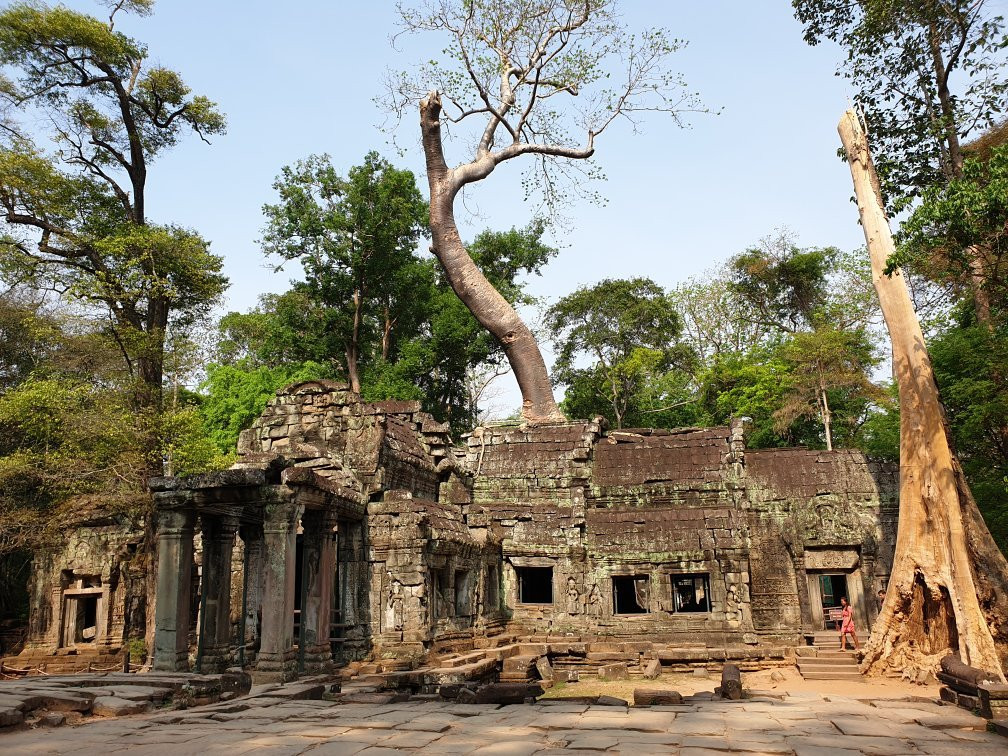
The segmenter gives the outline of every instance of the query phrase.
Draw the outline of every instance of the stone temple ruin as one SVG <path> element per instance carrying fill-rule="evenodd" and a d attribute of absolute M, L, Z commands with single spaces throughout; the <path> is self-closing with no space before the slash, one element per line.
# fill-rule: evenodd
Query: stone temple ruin
<path fill-rule="evenodd" d="M 453 445 L 447 429 L 410 402 L 365 402 L 341 384 L 317 380 L 282 389 L 239 442 L 237 463 L 223 473 L 153 480 L 158 555 L 153 668 L 221 670 L 237 663 L 250 668 L 257 680 L 284 680 L 361 659 L 384 671 L 413 669 L 440 657 L 518 643 L 550 644 L 557 664 L 590 666 L 622 651 L 676 663 L 784 658 L 828 622 L 830 610 L 846 595 L 858 612 L 859 628 L 869 628 L 877 612 L 874 596 L 889 574 L 896 528 L 898 471 L 851 450 L 745 449 L 744 424 L 704 429 L 606 431 L 599 420 L 533 427 L 507 426 L 476 428 L 461 447 Z M 122 615 L 97 566 L 91 579 L 55 558 L 54 566 L 36 579 L 51 608 L 32 624 L 27 646 L 35 652 L 85 644 L 78 632 L 82 596 L 94 596 L 95 640 L 122 642 Z"/>

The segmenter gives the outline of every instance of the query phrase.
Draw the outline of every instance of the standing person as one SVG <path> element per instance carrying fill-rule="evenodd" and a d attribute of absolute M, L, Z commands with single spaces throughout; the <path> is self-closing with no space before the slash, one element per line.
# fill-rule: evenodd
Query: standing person
<path fill-rule="evenodd" d="M 854 643 L 855 650 L 859 650 L 859 643 L 856 635 L 854 622 L 853 609 L 848 603 L 846 597 L 841 597 L 841 604 L 842 610 L 841 617 L 840 638 L 841 650 L 846 650 L 846 636 L 850 635 Z"/>

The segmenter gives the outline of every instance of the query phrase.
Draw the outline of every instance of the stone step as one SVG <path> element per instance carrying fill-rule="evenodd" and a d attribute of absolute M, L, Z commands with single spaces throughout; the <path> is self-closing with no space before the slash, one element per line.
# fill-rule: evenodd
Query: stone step
<path fill-rule="evenodd" d="M 851 672 L 830 671 L 824 672 L 817 671 L 815 672 L 802 672 L 802 678 L 808 680 L 859 680 L 863 679 L 860 673 L 855 670 Z"/>
<path fill-rule="evenodd" d="M 820 671 L 827 669 L 858 670 L 858 664 L 854 661 L 848 662 L 838 661 L 834 661 L 830 659 L 809 659 L 798 662 L 798 671 L 802 672 L 806 669 L 813 671 Z"/>

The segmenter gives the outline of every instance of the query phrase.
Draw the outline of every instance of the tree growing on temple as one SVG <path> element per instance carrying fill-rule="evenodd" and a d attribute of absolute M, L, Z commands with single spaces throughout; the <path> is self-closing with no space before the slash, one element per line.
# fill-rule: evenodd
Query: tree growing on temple
<path fill-rule="evenodd" d="M 540 423 L 562 420 L 536 339 L 516 311 L 476 266 L 461 240 L 454 215 L 456 197 L 466 186 L 486 178 L 501 164 L 524 156 L 527 160 L 526 190 L 541 191 L 547 206 L 554 209 L 572 180 L 596 175 L 590 162 L 597 138 L 620 118 L 633 121 L 647 111 L 662 111 L 676 118 L 696 103 L 679 78 L 668 70 L 668 57 L 683 45 L 656 28 L 634 35 L 624 29 L 612 0 L 446 0 L 424 4 L 418 9 L 399 6 L 403 25 L 408 32 L 434 32 L 448 39 L 444 59 L 425 65 L 417 76 L 404 75 L 390 85 L 391 105 L 400 115 L 419 101 L 421 134 L 429 182 L 432 247 L 454 291 L 482 325 L 500 342 L 518 381 L 523 398 L 522 415 L 527 422 Z M 455 168 L 449 167 L 444 137 L 450 129 L 471 140 L 472 152 Z"/>
<path fill-rule="evenodd" d="M 880 673 L 888 668 L 933 670 L 940 658 L 952 651 L 965 663 L 986 670 L 1003 680 L 1008 663 L 1008 564 L 993 540 L 981 516 L 952 447 L 924 337 L 900 270 L 887 270 L 888 261 L 895 251 L 880 187 L 869 153 L 866 131 L 857 111 L 849 110 L 838 126 L 851 171 L 860 214 L 871 260 L 873 279 L 890 337 L 900 405 L 900 506 L 898 532 L 892 571 L 883 607 L 867 647 L 862 667 Z"/>
<path fill-rule="evenodd" d="M 629 421 L 647 426 L 655 422 L 647 416 L 662 408 L 648 390 L 675 369 L 690 368 L 694 358 L 690 349 L 678 341 L 683 327 L 671 296 L 650 279 L 606 279 L 592 286 L 582 286 L 547 309 L 545 322 L 558 348 L 553 377 L 555 383 L 566 385 L 565 405 L 579 416 L 604 415 L 617 428 L 623 428 Z M 682 397 L 666 398 L 669 405 Z"/>
<path fill-rule="evenodd" d="M 224 132 L 225 120 L 211 101 L 191 92 L 177 72 L 150 62 L 146 45 L 114 30 L 119 12 L 149 13 L 151 0 L 114 2 L 108 22 L 58 6 L 51 8 L 39 3 L 16 3 L 0 13 L 0 62 L 13 76 L 0 91 L 5 109 L 4 143 L 0 149 L 0 217 L 6 225 L 0 243 L 0 262 L 4 276 L 86 302 L 103 311 L 136 387 L 134 401 L 137 408 L 158 410 L 161 404 L 165 337 L 175 314 L 206 310 L 224 291 L 227 281 L 221 273 L 221 259 L 209 252 L 208 244 L 192 231 L 174 226 L 149 224 L 146 197 L 148 170 L 155 159 L 189 133 L 204 138 Z M 32 133 L 30 124 L 46 124 Z"/>
<path fill-rule="evenodd" d="M 283 304 L 294 305 L 286 314 L 303 321 L 297 329 L 334 342 L 326 350 L 331 356 L 341 352 L 342 366 L 352 391 L 361 393 L 361 364 L 374 354 L 383 362 L 389 359 L 393 340 L 407 320 L 416 320 L 416 280 L 422 263 L 413 256 L 427 218 L 426 207 L 412 172 L 396 168 L 372 151 L 361 165 L 351 168 L 345 178 L 337 173 L 328 156 L 312 156 L 284 169 L 274 184 L 280 202 L 263 206 L 267 222 L 262 241 L 265 253 L 287 260 L 298 260 L 306 274 Z"/>

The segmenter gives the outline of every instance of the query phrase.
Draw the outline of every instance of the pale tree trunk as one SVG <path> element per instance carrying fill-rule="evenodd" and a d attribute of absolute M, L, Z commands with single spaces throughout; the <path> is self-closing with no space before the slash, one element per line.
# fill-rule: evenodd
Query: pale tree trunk
<path fill-rule="evenodd" d="M 359 335 L 362 316 L 362 294 L 359 287 L 353 294 L 354 313 L 351 337 L 350 341 L 345 347 L 347 374 L 351 391 L 359 394 L 361 389 L 358 369 L 359 353 Z"/>
<path fill-rule="evenodd" d="M 383 363 L 387 363 L 389 358 L 391 346 L 391 333 L 393 325 L 393 320 L 391 317 L 390 308 L 387 303 L 384 308 L 384 312 L 383 331 L 381 345 L 381 358 Z"/>
<path fill-rule="evenodd" d="M 445 164 L 440 124 L 441 102 L 437 93 L 431 93 L 420 102 L 421 127 L 430 191 L 430 226 L 432 234 L 432 250 L 443 267 L 452 289 L 477 319 L 500 343 L 515 374 L 523 397 L 522 414 L 524 420 L 533 424 L 565 421 L 555 401 L 546 366 L 534 336 L 511 305 L 489 282 L 472 260 L 462 243 L 454 216 L 454 198 L 465 182 Z M 485 173 L 492 171 L 493 166 L 488 164 Z"/>
<path fill-rule="evenodd" d="M 827 451 L 832 451 L 833 447 L 831 429 L 831 411 L 828 404 L 827 394 L 825 388 L 820 388 L 821 414 L 824 427 L 826 446 Z"/>
<path fill-rule="evenodd" d="M 1008 564 L 998 550 L 980 516 L 952 448 L 924 338 L 901 272 L 887 276 L 884 271 L 894 246 L 863 128 L 857 113 L 849 109 L 837 126 L 850 166 L 861 219 L 871 261 L 874 284 L 889 333 L 900 404 L 900 492 L 898 531 L 893 566 L 883 606 L 866 648 L 861 670 L 880 674 L 890 667 L 904 672 L 933 671 L 941 657 L 951 650 L 969 665 L 986 670 L 1002 679 L 1008 645 Z"/>

